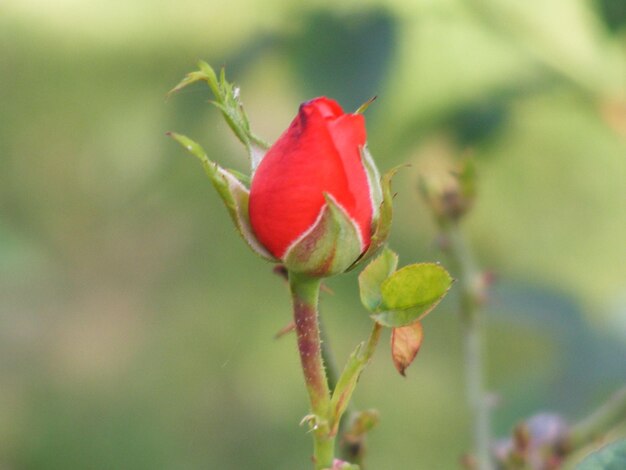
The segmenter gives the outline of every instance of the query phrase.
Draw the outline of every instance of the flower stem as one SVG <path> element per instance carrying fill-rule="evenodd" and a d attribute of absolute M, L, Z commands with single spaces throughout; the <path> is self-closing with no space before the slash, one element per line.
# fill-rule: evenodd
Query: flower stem
<path fill-rule="evenodd" d="M 330 390 L 334 390 L 338 379 L 338 370 L 334 355 L 330 346 L 326 328 L 322 318 L 319 318 L 319 324 L 321 344 L 321 349 L 322 359 L 325 366 L 328 385 Z"/>
<path fill-rule="evenodd" d="M 289 273 L 289 282 L 293 300 L 294 316 L 298 347 L 306 386 L 309 397 L 312 415 L 308 417 L 311 424 L 314 438 L 314 458 L 315 470 L 331 469 L 333 463 L 334 455 L 335 436 L 330 433 L 329 417 L 330 411 L 330 391 L 322 356 L 320 332 L 318 317 L 318 300 L 321 280 L 294 273 Z"/>
<path fill-rule="evenodd" d="M 322 358 L 325 366 L 329 389 L 334 392 L 339 379 L 339 372 L 335 358 L 329 343 L 328 336 L 322 318 L 319 318 L 319 325 L 320 329 Z M 339 453 L 344 459 L 349 457 L 348 453 L 344 447 L 341 437 L 345 431 L 346 419 L 341 419 L 339 425 L 337 435 L 340 436 L 339 447 Z M 352 408 L 351 403 L 349 403 L 345 411 L 347 414 L 351 414 Z"/>
<path fill-rule="evenodd" d="M 481 274 L 476 267 L 470 251 L 455 222 L 441 223 L 443 240 L 442 247 L 448 254 L 454 273 L 457 277 L 460 285 L 460 313 L 464 330 L 464 351 L 466 374 L 466 394 L 472 414 L 473 445 L 478 470 L 492 470 L 490 447 L 490 412 L 484 387 L 483 352 L 483 316 L 479 306 L 485 296 L 484 289 L 484 284 L 481 280 Z"/>

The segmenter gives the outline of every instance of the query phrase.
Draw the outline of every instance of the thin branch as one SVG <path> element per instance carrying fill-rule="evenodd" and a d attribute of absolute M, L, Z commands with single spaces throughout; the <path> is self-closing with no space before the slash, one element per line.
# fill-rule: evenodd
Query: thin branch
<path fill-rule="evenodd" d="M 557 447 L 558 452 L 562 454 L 569 454 L 593 442 L 605 434 L 621 422 L 626 422 L 626 386 L 618 391 L 606 402 L 597 409 L 590 415 L 578 423 L 572 426 L 565 436 L 558 442 Z"/>
<path fill-rule="evenodd" d="M 476 466 L 480 470 L 489 470 L 493 468 L 490 449 L 491 440 L 490 419 L 490 411 L 484 387 L 483 352 L 483 323 L 482 312 L 479 307 L 485 296 L 482 274 L 476 267 L 471 251 L 459 229 L 456 221 L 441 222 L 442 248 L 448 255 L 453 274 L 457 276 L 460 292 L 459 308 L 464 330 L 464 350 L 466 374 L 466 393 L 472 413 L 472 425 Z"/>

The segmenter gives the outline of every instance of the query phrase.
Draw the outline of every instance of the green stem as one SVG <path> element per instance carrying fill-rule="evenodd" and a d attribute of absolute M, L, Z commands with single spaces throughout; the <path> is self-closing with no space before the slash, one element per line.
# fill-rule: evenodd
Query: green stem
<path fill-rule="evenodd" d="M 319 324 L 321 343 L 321 352 L 324 365 L 325 365 L 329 390 L 334 390 L 338 379 L 338 368 L 334 356 L 330 347 L 328 337 L 324 323 L 321 317 L 319 319 Z"/>
<path fill-rule="evenodd" d="M 359 377 L 365 367 L 369 362 L 376 348 L 381 334 L 382 326 L 375 322 L 367 343 L 361 343 L 350 357 L 338 381 L 332 396 L 330 407 L 331 413 L 331 433 L 336 435 L 341 418 L 349 403 L 357 383 Z"/>
<path fill-rule="evenodd" d="M 460 312 L 462 319 L 464 331 L 464 351 L 466 374 L 466 393 L 472 413 L 473 443 L 478 470 L 492 470 L 492 466 L 490 450 L 490 415 L 484 387 L 483 352 L 483 323 L 482 312 L 478 307 L 484 295 L 483 285 L 480 281 L 481 274 L 476 267 L 470 251 L 455 222 L 442 223 L 442 231 L 444 248 L 448 253 L 453 270 L 457 277 L 460 285 Z"/>
<path fill-rule="evenodd" d="M 353 437 L 350 439 L 345 436 L 346 432 L 351 432 L 346 428 L 349 423 L 349 417 L 356 412 L 349 397 L 345 403 L 345 407 L 338 419 L 338 426 L 336 434 L 339 438 L 339 454 L 341 459 L 363 466 L 363 460 L 365 440 L 365 434 L 357 441 Z M 324 363 L 326 367 L 328 382 L 330 390 L 336 390 L 340 379 L 337 365 L 328 342 L 328 338 L 324 326 L 322 319 L 320 317 L 320 329 L 322 344 L 322 355 Z M 363 353 L 365 358 L 359 359 L 358 363 L 362 365 L 360 371 L 357 371 L 357 380 L 362 369 L 372 357 L 378 342 L 383 327 L 375 323 Z M 341 385 L 345 385 L 345 379 Z M 354 373 L 354 369 L 350 370 Z"/>
<path fill-rule="evenodd" d="M 465 336 L 464 340 L 467 396 L 473 415 L 474 446 L 479 470 L 488 470 L 492 469 L 490 453 L 490 415 L 483 385 L 484 376 L 482 354 L 482 331 L 481 318 L 475 312 L 465 315 Z"/>
<path fill-rule="evenodd" d="M 312 428 L 314 440 L 314 458 L 315 470 L 322 470 L 331 468 L 333 463 L 335 438 L 329 431 L 330 392 L 322 355 L 320 332 L 318 320 L 318 300 L 321 280 L 293 273 L 289 273 L 289 282 L 293 300 L 294 318 L 299 352 L 306 386 L 309 397 L 312 414 L 309 418 L 312 423 Z"/>
<path fill-rule="evenodd" d="M 573 426 L 562 440 L 558 443 L 559 451 L 564 454 L 569 454 L 581 448 L 597 439 L 626 418 L 626 386 L 617 392 L 605 403 L 586 418 Z"/>

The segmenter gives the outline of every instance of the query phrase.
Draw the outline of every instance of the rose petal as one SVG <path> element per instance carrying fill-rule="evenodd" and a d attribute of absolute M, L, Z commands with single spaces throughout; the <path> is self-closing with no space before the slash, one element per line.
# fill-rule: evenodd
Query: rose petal
<path fill-rule="evenodd" d="M 343 115 L 344 113 L 340 105 L 336 101 L 329 99 L 325 97 L 320 97 L 311 100 L 304 105 L 315 107 L 319 111 L 323 118 L 330 119 L 338 117 Z"/>
<path fill-rule="evenodd" d="M 371 221 L 371 208 L 369 216 L 361 207 L 369 203 L 369 188 L 363 193 L 363 180 L 367 181 L 367 175 L 360 161 L 359 147 L 366 136 L 363 121 L 348 119 L 340 123 L 342 117 L 347 117 L 336 102 L 325 98 L 319 98 L 301 105 L 299 113 L 287 130 L 270 149 L 257 169 L 251 185 L 249 210 L 252 227 L 260 242 L 276 257 L 282 258 L 289 245 L 312 226 L 325 202 L 323 192 L 330 194 L 358 225 L 365 241 L 369 242 L 369 225 Z M 354 154 L 350 150 L 350 139 L 358 140 L 354 145 Z M 340 155 L 340 150 L 346 153 L 345 159 Z M 332 134 L 329 126 L 335 126 Z M 366 204 L 359 199 L 367 199 Z"/>
<path fill-rule="evenodd" d="M 365 146 L 366 140 L 365 122 L 362 115 L 346 114 L 329 122 L 329 130 L 338 153 L 341 158 L 347 175 L 350 192 L 354 195 L 354 208 L 348 212 L 359 225 L 365 248 L 369 247 L 373 208 L 371 198 L 371 193 L 367 173 L 362 159 L 361 148 Z"/>

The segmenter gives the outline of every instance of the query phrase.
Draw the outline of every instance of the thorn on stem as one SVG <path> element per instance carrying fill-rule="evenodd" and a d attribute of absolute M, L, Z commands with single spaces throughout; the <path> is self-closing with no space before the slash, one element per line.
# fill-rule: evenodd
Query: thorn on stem
<path fill-rule="evenodd" d="M 278 264 L 272 268 L 272 272 L 282 278 L 286 281 L 288 280 L 288 273 L 287 269 L 284 265 L 280 264 Z"/>
<path fill-rule="evenodd" d="M 289 323 L 289 324 L 282 328 L 274 335 L 274 339 L 276 340 L 281 338 L 285 335 L 293 331 L 294 331 L 296 326 L 294 322 L 293 321 Z"/>

